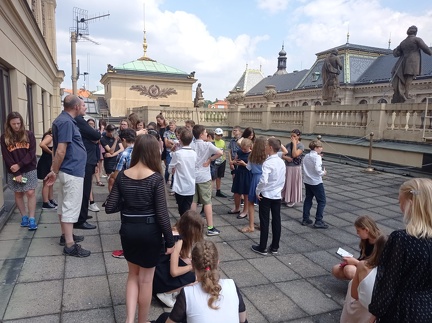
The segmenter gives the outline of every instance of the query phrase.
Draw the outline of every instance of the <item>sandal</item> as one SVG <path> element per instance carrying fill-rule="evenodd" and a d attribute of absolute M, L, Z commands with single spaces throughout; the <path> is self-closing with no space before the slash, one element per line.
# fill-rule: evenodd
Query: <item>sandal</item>
<path fill-rule="evenodd" d="M 259 223 L 255 223 L 254 226 L 254 227 L 256 230 L 260 230 L 260 224 Z"/>
<path fill-rule="evenodd" d="M 249 215 L 246 213 L 242 213 L 238 215 L 237 214 L 237 219 L 243 219 L 247 217 Z"/>
<path fill-rule="evenodd" d="M 98 182 L 96 182 L 97 187 L 98 186 L 101 186 L 102 187 L 106 185 L 104 184 L 100 181 Z"/>
<path fill-rule="evenodd" d="M 231 210 L 226 213 L 231 214 L 240 214 L 240 209 L 239 211 Z"/>
<path fill-rule="evenodd" d="M 243 227 L 245 228 L 239 229 L 240 232 L 245 233 L 250 233 L 254 232 L 254 228 L 247 227 Z"/>

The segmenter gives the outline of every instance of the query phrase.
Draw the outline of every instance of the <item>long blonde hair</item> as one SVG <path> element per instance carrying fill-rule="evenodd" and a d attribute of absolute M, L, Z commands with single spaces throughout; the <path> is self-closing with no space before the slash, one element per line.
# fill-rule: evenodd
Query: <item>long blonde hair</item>
<path fill-rule="evenodd" d="M 399 199 L 401 208 L 404 214 L 404 220 L 406 224 L 406 230 L 408 234 L 417 238 L 432 238 L 432 180 L 427 178 L 414 178 L 403 183 L 400 188 L 399 193 Z"/>

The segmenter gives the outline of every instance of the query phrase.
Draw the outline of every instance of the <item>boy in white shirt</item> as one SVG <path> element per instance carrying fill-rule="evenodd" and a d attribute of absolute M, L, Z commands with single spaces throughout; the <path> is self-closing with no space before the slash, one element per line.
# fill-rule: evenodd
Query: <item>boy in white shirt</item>
<path fill-rule="evenodd" d="M 302 225 L 306 226 L 312 224 L 313 222 L 310 218 L 310 210 L 312 206 L 313 197 L 315 197 L 317 201 L 317 208 L 315 218 L 314 228 L 327 229 L 328 225 L 323 220 L 323 213 L 326 203 L 326 199 L 322 176 L 327 174 L 326 170 L 322 166 L 322 161 L 321 154 L 323 150 L 322 142 L 314 140 L 309 143 L 310 153 L 306 155 L 302 163 L 304 172 L 303 180 L 305 185 L 306 195 L 303 207 L 303 216 Z"/>
<path fill-rule="evenodd" d="M 195 167 L 195 192 L 191 209 L 196 211 L 197 203 L 201 203 L 204 207 L 204 211 L 207 223 L 207 235 L 211 236 L 220 234 L 220 231 L 213 226 L 212 205 L 212 183 L 210 169 L 210 163 L 220 157 L 224 153 L 210 142 L 206 142 L 207 138 L 207 132 L 204 126 L 200 125 L 195 125 L 193 128 L 193 134 L 196 140 L 193 148 L 197 155 Z"/>
<path fill-rule="evenodd" d="M 264 162 L 262 168 L 262 174 L 256 189 L 256 195 L 260 201 L 259 206 L 260 230 L 260 244 L 251 246 L 251 250 L 262 255 L 267 255 L 267 244 L 269 231 L 270 211 L 272 215 L 272 242 L 269 248 L 269 252 L 273 254 L 277 254 L 281 235 L 281 219 L 280 215 L 281 201 L 281 192 L 285 184 L 286 167 L 284 162 L 277 154 L 281 147 L 281 141 L 275 138 L 268 138 L 265 148 L 265 151 L 268 156 Z"/>

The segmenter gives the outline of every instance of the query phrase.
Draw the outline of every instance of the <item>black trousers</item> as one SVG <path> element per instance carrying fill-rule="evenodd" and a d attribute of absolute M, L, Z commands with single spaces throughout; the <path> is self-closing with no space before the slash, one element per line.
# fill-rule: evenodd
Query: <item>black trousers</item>
<path fill-rule="evenodd" d="M 190 210 L 192 202 L 193 202 L 193 196 L 195 195 L 185 196 L 175 193 L 175 196 L 178 207 L 178 210 L 181 217 L 186 211 Z"/>
<path fill-rule="evenodd" d="M 267 244 L 269 232 L 270 212 L 271 210 L 272 220 L 271 222 L 272 226 L 272 238 L 271 249 L 279 249 L 279 245 L 281 233 L 281 218 L 280 214 L 281 204 L 281 199 L 270 199 L 263 197 L 262 198 L 259 203 L 260 234 L 260 249 L 264 251 L 267 247 Z"/>
<path fill-rule="evenodd" d="M 92 177 L 94 173 L 96 165 L 86 164 L 84 180 L 83 187 L 83 194 L 81 208 L 78 220 L 77 225 L 81 224 L 87 221 L 88 213 L 88 209 L 90 194 L 92 186 Z"/>

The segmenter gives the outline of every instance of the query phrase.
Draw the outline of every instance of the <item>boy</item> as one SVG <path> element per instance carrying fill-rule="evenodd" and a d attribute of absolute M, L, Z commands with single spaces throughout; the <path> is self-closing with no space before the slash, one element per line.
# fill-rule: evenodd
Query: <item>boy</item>
<path fill-rule="evenodd" d="M 222 151 L 220 150 L 211 143 L 205 141 L 207 138 L 207 133 L 205 127 L 201 125 L 195 125 L 193 128 L 193 134 L 196 140 L 195 142 L 194 149 L 197 155 L 195 167 L 195 188 L 195 192 L 191 209 L 196 211 L 197 203 L 203 204 L 207 223 L 207 235 L 211 236 L 220 234 L 220 231 L 213 226 L 212 207 L 211 197 L 212 195 L 212 183 L 209 165 L 213 161 L 220 157 L 222 155 Z"/>
<path fill-rule="evenodd" d="M 168 170 L 171 159 L 171 150 L 173 146 L 174 146 L 177 139 L 175 132 L 176 126 L 176 121 L 172 120 L 170 121 L 169 122 L 169 129 L 164 132 L 163 138 L 165 146 L 166 151 L 166 155 L 165 164 L 166 165 L 165 172 L 165 183 L 168 183 L 169 179 L 169 174 Z M 171 181 L 170 188 L 172 188 L 172 183 Z"/>
<path fill-rule="evenodd" d="M 169 173 L 173 174 L 174 181 L 173 188 L 180 216 L 190 209 L 192 204 L 195 191 L 195 167 L 197 156 L 196 152 L 189 146 L 192 141 L 192 132 L 184 128 L 179 134 L 179 138 L 182 148 L 172 152 L 172 159 L 169 165 Z"/>
<path fill-rule="evenodd" d="M 268 138 L 265 148 L 265 152 L 268 156 L 263 164 L 261 177 L 256 189 L 256 193 L 257 197 L 260 201 L 259 206 L 260 230 L 260 241 L 259 245 L 252 245 L 251 250 L 262 255 L 267 255 L 267 245 L 269 230 L 269 226 L 270 210 L 272 214 L 272 232 L 273 236 L 272 241 L 268 251 L 273 254 L 277 254 L 281 235 L 281 219 L 280 215 L 281 201 L 281 192 L 285 183 L 286 167 L 284 162 L 277 154 L 281 147 L 281 141 L 275 138 Z"/>
<path fill-rule="evenodd" d="M 227 196 L 223 193 L 221 191 L 221 180 L 224 176 L 226 165 L 226 159 L 224 154 L 222 156 L 215 160 L 215 172 L 214 170 L 216 177 L 216 196 L 219 197 L 226 198 Z M 223 130 L 220 128 L 216 128 L 214 132 L 215 135 L 214 144 L 217 148 L 221 149 L 223 153 L 225 152 L 226 146 L 225 141 L 222 139 L 223 135 Z"/>
<path fill-rule="evenodd" d="M 303 207 L 303 215 L 302 226 L 310 225 L 313 222 L 310 218 L 310 210 L 312 206 L 313 197 L 315 197 L 317 201 L 317 208 L 315 218 L 314 228 L 327 229 L 328 225 L 323 220 L 323 213 L 326 203 L 326 199 L 322 177 L 327 174 L 326 170 L 322 167 L 322 161 L 321 154 L 323 150 L 322 144 L 319 140 L 314 140 L 309 143 L 310 153 L 304 157 L 303 164 L 304 175 L 303 179 L 306 191 L 306 195 Z"/>

